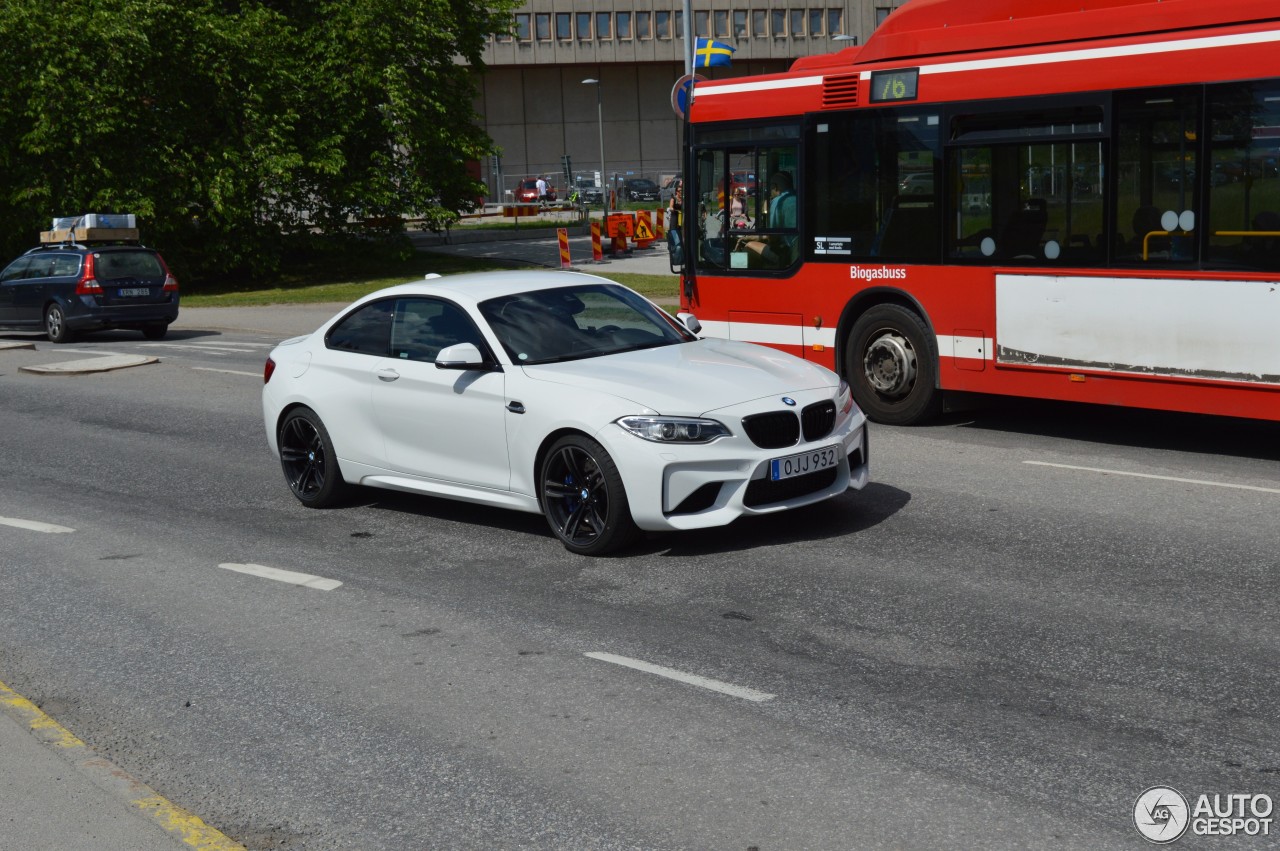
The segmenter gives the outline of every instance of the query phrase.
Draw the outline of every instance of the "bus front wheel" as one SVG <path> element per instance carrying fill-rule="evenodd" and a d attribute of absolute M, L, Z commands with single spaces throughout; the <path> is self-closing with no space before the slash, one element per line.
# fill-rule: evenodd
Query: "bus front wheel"
<path fill-rule="evenodd" d="M 941 396 L 937 388 L 937 363 L 928 344 L 928 328 L 917 313 L 899 305 L 883 304 L 869 309 L 857 320 L 852 328 L 846 353 L 846 374 L 856 401 L 870 419 L 886 424 L 907 425 L 922 422 L 936 415 L 941 407 Z"/>

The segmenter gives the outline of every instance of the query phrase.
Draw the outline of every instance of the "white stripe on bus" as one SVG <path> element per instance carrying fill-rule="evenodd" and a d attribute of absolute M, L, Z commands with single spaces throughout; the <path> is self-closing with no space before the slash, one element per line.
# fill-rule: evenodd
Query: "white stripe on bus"
<path fill-rule="evenodd" d="M 829 348 L 835 346 L 836 333 L 834 328 L 817 329 L 788 324 L 742 323 L 707 320 L 701 323 L 703 336 L 721 339 L 729 339 L 766 345 L 806 347 L 819 344 Z M 993 338 L 956 335 L 937 335 L 936 340 L 940 356 L 989 361 L 993 359 Z"/>
<path fill-rule="evenodd" d="M 1280 42 L 1280 31 L 1265 31 L 1147 43 L 1130 44 L 1098 48 L 1090 48 L 1035 54 L 1025 54 L 996 58 L 918 65 L 921 75 L 975 71 L 1048 64 L 1151 55 L 1187 51 L 1264 44 Z M 706 83 L 695 87 L 695 98 L 823 85 L 825 76 L 807 76 L 801 78 L 725 84 Z M 862 70 L 860 80 L 869 80 L 873 71 Z M 885 69 L 894 67 L 886 64 Z"/>

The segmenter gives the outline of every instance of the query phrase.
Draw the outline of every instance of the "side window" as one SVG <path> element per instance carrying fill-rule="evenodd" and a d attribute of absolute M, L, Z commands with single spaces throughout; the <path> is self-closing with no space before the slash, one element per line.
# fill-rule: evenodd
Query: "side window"
<path fill-rule="evenodd" d="M 1195 230 L 1199 216 L 1198 177 L 1202 172 L 1199 161 L 1200 115 L 1200 89 L 1177 89 L 1148 93 L 1129 93 L 1117 98 L 1116 115 L 1118 148 L 1116 162 L 1114 258 L 1118 265 L 1188 265 L 1199 260 Z"/>
<path fill-rule="evenodd" d="M 73 277 L 79 273 L 81 262 L 80 256 L 75 254 L 58 254 L 54 256 L 51 273 L 55 277 Z"/>
<path fill-rule="evenodd" d="M 911 110 L 882 109 L 858 114 L 834 116 L 815 125 L 812 136 L 813 180 L 809 186 L 812 245 L 806 247 L 814 260 L 844 262 L 852 258 L 873 258 L 886 261 L 936 263 L 940 244 L 938 202 L 940 188 L 939 161 L 939 115 Z"/>
<path fill-rule="evenodd" d="M 5 283 L 23 278 L 26 270 L 30 263 L 31 258 L 27 257 L 20 257 L 3 270 L 0 274 L 0 283 Z"/>
<path fill-rule="evenodd" d="M 952 123 L 948 156 L 947 251 L 951 259 L 1002 264 L 1069 265 L 1096 266 L 1106 263 L 1108 237 L 1105 231 L 1103 107 L 1096 105 L 957 116 Z"/>
<path fill-rule="evenodd" d="M 31 255 L 30 262 L 25 271 L 23 277 L 26 279 L 41 279 L 51 277 L 53 273 L 54 255 L 41 253 L 42 254 Z"/>
<path fill-rule="evenodd" d="M 454 304 L 436 299 L 413 298 L 397 300 L 391 330 L 390 357 L 433 363 L 441 349 L 460 343 L 471 343 L 484 350 L 485 346 L 478 331 L 466 313 Z"/>
<path fill-rule="evenodd" d="M 329 331 L 326 340 L 328 348 L 383 357 L 388 356 L 392 314 L 394 300 L 382 300 L 365 305 L 343 319 Z"/>
<path fill-rule="evenodd" d="M 738 270 L 784 270 L 799 261 L 799 228 L 801 211 L 798 182 L 799 166 L 798 145 L 793 142 L 763 142 L 708 148 L 699 152 L 693 184 L 697 191 L 685 195 L 686 215 L 693 215 L 697 230 L 697 262 L 702 268 Z"/>
<path fill-rule="evenodd" d="M 1210 87 L 1208 91 L 1210 162 L 1207 212 L 1208 252 L 1205 264 L 1218 267 L 1280 270 L 1280 179 L 1277 156 L 1280 151 L 1280 83 L 1271 83 L 1237 84 Z"/>

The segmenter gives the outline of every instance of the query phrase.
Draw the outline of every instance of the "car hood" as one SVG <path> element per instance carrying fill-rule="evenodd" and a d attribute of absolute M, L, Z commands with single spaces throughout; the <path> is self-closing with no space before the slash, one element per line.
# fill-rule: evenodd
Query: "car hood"
<path fill-rule="evenodd" d="M 530 379 L 576 387 L 629 400 L 655 412 L 668 415 L 699 415 L 732 405 L 774 395 L 838 385 L 839 377 L 825 368 L 779 351 L 750 343 L 703 338 L 694 342 L 561 363 L 521 367 Z"/>

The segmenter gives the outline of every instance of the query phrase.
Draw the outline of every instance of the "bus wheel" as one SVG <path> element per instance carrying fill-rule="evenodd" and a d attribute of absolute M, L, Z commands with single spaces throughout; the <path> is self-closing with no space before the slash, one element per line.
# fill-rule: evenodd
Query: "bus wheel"
<path fill-rule="evenodd" d="M 856 401 L 869 418 L 881 423 L 903 425 L 919 423 L 937 415 L 941 406 L 941 396 L 936 386 L 937 364 L 927 344 L 928 329 L 918 314 L 899 305 L 883 303 L 868 310 L 854 323 L 846 353 L 846 373 Z"/>

